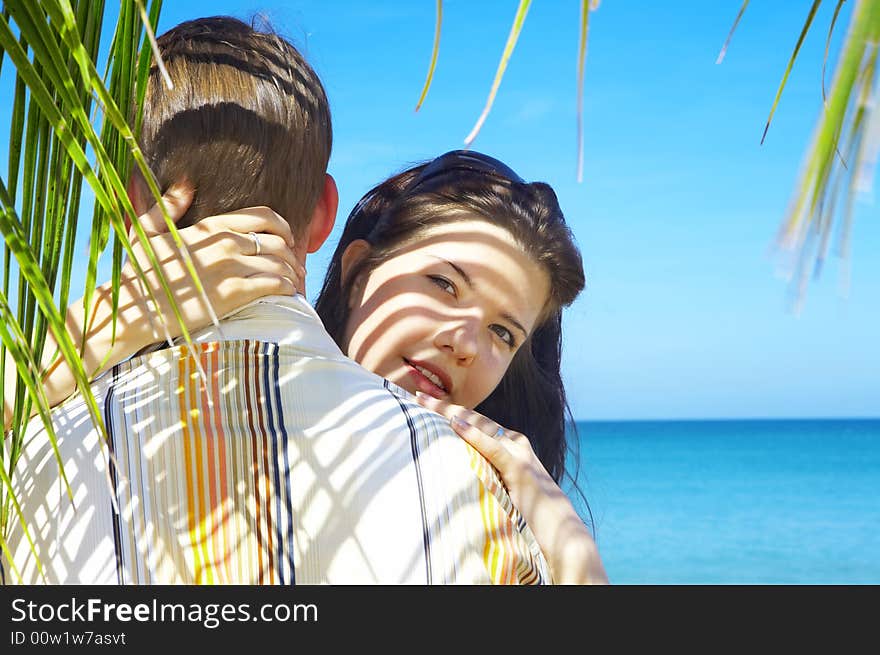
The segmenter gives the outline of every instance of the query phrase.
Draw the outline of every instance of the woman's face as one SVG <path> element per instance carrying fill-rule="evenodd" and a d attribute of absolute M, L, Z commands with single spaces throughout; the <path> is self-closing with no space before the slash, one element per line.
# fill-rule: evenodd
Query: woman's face
<path fill-rule="evenodd" d="M 499 383 L 518 348 L 532 331 L 550 292 L 547 273 L 517 246 L 509 232 L 479 219 L 444 224 L 428 231 L 414 243 L 354 281 L 350 302 L 351 312 L 343 343 L 347 355 L 368 369 L 411 392 L 419 391 L 472 409 L 483 401 Z M 364 242 L 356 242 L 349 249 L 365 251 Z"/>

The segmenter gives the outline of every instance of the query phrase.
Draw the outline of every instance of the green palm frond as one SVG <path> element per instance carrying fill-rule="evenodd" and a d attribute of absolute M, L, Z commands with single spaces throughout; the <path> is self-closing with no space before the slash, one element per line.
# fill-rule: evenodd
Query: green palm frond
<path fill-rule="evenodd" d="M 442 19 L 442 0 L 437 0 L 437 15 L 435 29 L 435 35 L 433 49 L 426 80 L 415 109 L 416 113 L 419 110 L 426 97 L 432 82 L 434 72 L 438 58 Z"/>
<path fill-rule="evenodd" d="M 520 0 L 511 30 L 506 44 L 485 106 L 473 129 L 463 142 L 468 146 L 474 141 L 490 111 L 508 63 L 517 42 L 529 8 L 532 0 Z"/>
<path fill-rule="evenodd" d="M 96 200 L 83 290 L 87 324 L 100 256 L 107 250 L 112 230 L 113 320 L 114 336 L 123 253 L 128 253 L 133 266 L 143 280 L 144 275 L 133 256 L 123 217 L 132 217 L 132 226 L 169 299 L 174 298 L 129 199 L 125 183 L 135 163 L 158 201 L 162 196 L 135 139 L 141 113 L 134 114 L 135 131 L 126 119 L 129 107 L 142 105 L 155 41 L 152 35 L 163 3 L 155 0 L 146 9 L 140 0 L 123 0 L 102 77 L 97 68 L 101 37 L 107 25 L 104 0 L 2 0 L 0 16 L 0 66 L 9 61 L 16 70 L 10 131 L 8 169 L 0 178 L 0 229 L 4 242 L 3 279 L 0 307 L 4 325 L 0 332 L 0 388 L 7 399 L 6 368 L 14 365 L 17 377 L 10 428 L 0 443 L 2 466 L 0 493 L 0 548 L 9 556 L 5 541 L 12 515 L 21 516 L 14 490 L 13 472 L 20 455 L 25 429 L 32 414 L 40 415 L 56 453 L 61 479 L 66 482 L 41 382 L 48 354 L 53 362 L 63 358 L 71 369 L 94 422 L 107 437 L 102 418 L 88 384 L 93 371 L 85 371 L 80 355 L 83 344 L 75 344 L 67 331 L 65 319 L 74 267 L 84 266 L 77 258 L 77 226 L 81 213 L 83 180 L 88 184 Z M 162 213 L 201 296 L 212 313 L 190 257 L 162 204 Z M 193 345 L 175 303 L 171 303 L 189 348 Z M 49 331 L 58 345 L 58 353 L 43 353 Z M 164 327 L 162 315 L 155 316 Z"/>
<path fill-rule="evenodd" d="M 795 287 L 795 309 L 801 308 L 809 278 L 820 274 L 830 246 L 832 229 L 836 226 L 839 234 L 840 252 L 846 267 L 848 259 L 853 207 L 857 194 L 871 187 L 877 155 L 876 133 L 880 125 L 876 111 L 877 45 L 880 40 L 880 3 L 873 0 L 860 0 L 855 6 L 823 111 L 818 122 L 790 208 L 780 228 L 777 240 L 778 247 L 790 256 L 790 275 Z M 845 189 L 843 212 L 836 211 Z M 839 144 L 844 144 L 843 157 L 838 156 Z"/>
<path fill-rule="evenodd" d="M 508 38 L 506 43 L 485 105 L 475 125 L 464 141 L 465 147 L 469 147 L 477 137 L 490 112 L 508 64 L 516 45 L 532 0 L 520 0 Z M 583 176 L 584 139 L 583 118 L 584 74 L 587 45 L 589 12 L 597 10 L 600 0 L 581 0 L 580 31 L 578 53 L 577 95 L 577 180 L 581 183 Z M 430 88 L 437 63 L 442 20 L 442 0 L 437 0 L 437 15 L 433 49 L 426 80 L 416 106 L 416 113 L 420 109 Z"/>
<path fill-rule="evenodd" d="M 813 2 L 792 54 L 786 68 L 768 117 L 762 137 L 760 142 L 763 144 L 770 126 L 772 119 L 781 97 L 789 75 L 806 36 L 811 26 L 816 13 L 822 0 L 813 0 Z"/>
<path fill-rule="evenodd" d="M 880 2 L 876 0 L 859 0 L 855 3 L 830 90 L 826 92 L 825 75 L 832 34 L 844 1 L 838 0 L 830 23 L 822 66 L 821 90 L 824 106 L 817 123 L 789 209 L 778 231 L 775 245 L 784 256 L 789 278 L 793 285 L 794 308 L 798 312 L 803 304 L 809 279 L 820 275 L 832 241 L 832 233 L 836 228 L 845 277 L 849 261 L 853 209 L 857 194 L 873 187 L 873 174 L 880 147 L 880 118 L 876 112 L 877 50 L 880 40 Z M 776 94 L 761 141 L 765 138 L 788 77 L 822 0 L 813 0 Z M 736 22 L 748 4 L 745 0 Z"/>
<path fill-rule="evenodd" d="M 582 182 L 583 178 L 584 143 L 583 116 L 583 103 L 585 68 L 589 24 L 590 0 L 582 0 L 581 7 L 580 36 L 578 54 L 577 95 L 577 172 L 576 176 L 578 182 Z M 598 5 L 598 0 L 594 0 L 593 9 Z"/>
<path fill-rule="evenodd" d="M 829 28 L 827 36 L 822 68 L 822 97 L 824 102 L 827 102 L 827 97 L 825 81 L 826 79 L 826 71 L 832 35 L 841 9 L 846 0 L 838 0 Z"/>

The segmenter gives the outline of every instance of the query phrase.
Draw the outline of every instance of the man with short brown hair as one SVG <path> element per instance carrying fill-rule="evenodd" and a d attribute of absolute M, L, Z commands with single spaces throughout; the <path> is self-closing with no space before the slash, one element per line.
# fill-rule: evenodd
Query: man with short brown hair
<path fill-rule="evenodd" d="M 157 39 L 164 66 L 173 85 L 170 89 L 158 65 L 151 69 L 142 116 L 140 144 L 148 164 L 163 191 L 184 177 L 197 191 L 193 203 L 176 225 L 181 229 L 204 217 L 256 205 L 267 205 L 288 220 L 297 242 L 308 236 L 318 246 L 326 237 L 327 220 L 315 226 L 313 211 L 333 183 L 326 173 L 332 145 L 331 115 L 325 91 L 317 75 L 293 45 L 271 31 L 261 32 L 232 17 L 213 17 L 183 22 Z M 145 212 L 154 202 L 138 172 L 134 176 L 137 198 Z M 319 228 L 316 235 L 306 231 Z"/>

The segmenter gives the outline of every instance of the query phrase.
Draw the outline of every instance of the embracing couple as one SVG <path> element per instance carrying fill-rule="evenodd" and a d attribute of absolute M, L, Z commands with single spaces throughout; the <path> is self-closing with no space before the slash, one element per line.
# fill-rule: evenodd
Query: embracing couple
<path fill-rule="evenodd" d="M 169 345 L 154 313 L 162 313 L 170 330 L 179 329 L 141 247 L 134 248 L 160 306 L 150 304 L 129 263 L 123 269 L 117 339 L 112 339 L 110 284 L 99 287 L 87 326 L 81 301 L 68 310 L 68 326 L 77 344 L 85 337 L 85 368 L 100 373 L 91 384 L 110 438 L 105 444 L 78 393 L 57 406 L 51 415 L 74 502 L 59 478 L 54 452 L 40 420 L 32 419 L 13 479 L 34 545 L 15 522 L 8 540 L 13 558 L 2 563 L 6 582 L 101 583 L 391 584 L 588 583 L 608 582 L 590 532 L 558 485 L 565 472 L 567 406 L 560 373 L 562 311 L 585 286 L 581 258 L 551 187 L 525 181 L 505 164 L 474 151 L 453 151 L 397 174 L 368 191 L 348 217 L 314 308 L 303 297 L 306 255 L 321 247 L 334 226 L 338 200 L 335 182 L 326 172 L 332 141 L 330 114 L 322 84 L 298 51 L 284 39 L 227 17 L 184 22 L 157 40 L 174 87 L 169 89 L 154 66 L 145 99 L 141 146 L 220 321 L 215 327 L 193 286 L 143 179 L 134 174 L 129 191 L 196 346 Z M 58 404 L 74 391 L 73 377 L 62 363 L 46 375 L 47 395 Z"/>

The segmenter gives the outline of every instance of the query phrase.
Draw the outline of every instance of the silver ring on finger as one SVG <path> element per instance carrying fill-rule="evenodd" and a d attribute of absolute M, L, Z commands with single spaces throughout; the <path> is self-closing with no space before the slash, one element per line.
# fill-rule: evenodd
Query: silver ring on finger
<path fill-rule="evenodd" d="M 497 431 L 492 435 L 494 439 L 499 439 L 506 436 L 506 432 L 504 428 L 502 427 L 498 427 Z"/>
<path fill-rule="evenodd" d="M 258 257 L 261 253 L 261 244 L 258 235 L 252 231 L 247 234 L 253 239 L 255 246 L 255 251 L 254 255 Z"/>

